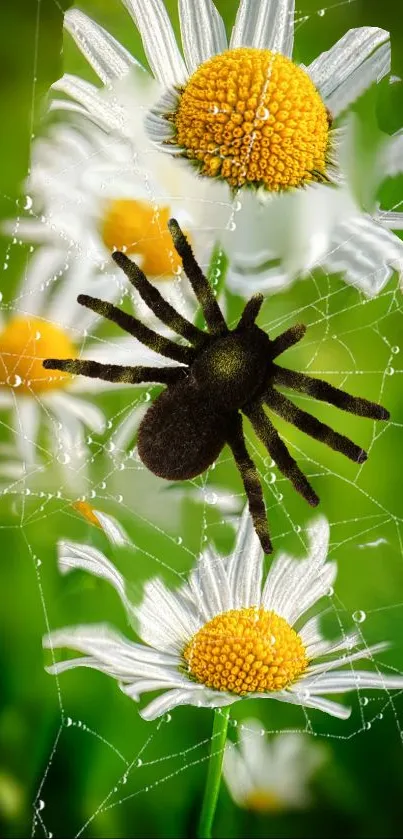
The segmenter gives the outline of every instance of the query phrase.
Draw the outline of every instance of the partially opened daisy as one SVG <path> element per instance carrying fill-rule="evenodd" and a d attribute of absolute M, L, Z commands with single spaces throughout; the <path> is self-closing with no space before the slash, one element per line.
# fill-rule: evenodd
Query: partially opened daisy
<path fill-rule="evenodd" d="M 165 165 L 153 168 L 153 156 L 143 151 L 141 129 L 136 134 L 136 142 L 110 134 L 79 117 L 74 121 L 54 125 L 45 137 L 38 138 L 33 144 L 31 172 L 25 186 L 28 197 L 28 215 L 7 223 L 7 232 L 42 247 L 40 259 L 34 257 L 28 267 L 29 281 L 35 284 L 46 266 L 54 273 L 63 269 L 65 283 L 81 290 L 96 281 L 101 273 L 108 274 L 110 287 L 121 288 L 121 280 L 111 256 L 115 249 L 122 250 L 135 260 L 153 283 L 166 280 L 164 293 L 186 309 L 186 283 L 182 280 L 180 260 L 172 246 L 166 222 L 177 211 L 182 224 L 188 231 L 201 259 L 208 262 L 212 239 L 201 229 L 200 214 L 206 210 L 203 201 L 186 188 L 189 177 L 186 172 L 184 179 L 172 177 L 173 161 L 163 159 Z M 150 314 L 134 290 L 132 294 L 137 309 L 148 318 Z"/>
<path fill-rule="evenodd" d="M 229 791 L 237 805 L 258 813 L 277 813 L 292 809 L 300 809 L 309 806 L 312 801 L 309 786 L 313 776 L 326 760 L 326 750 L 307 735 L 300 733 L 284 733 L 268 739 L 260 721 L 253 718 L 244 720 L 238 725 L 239 739 L 238 745 L 227 742 L 223 764 L 223 775 Z"/>
<path fill-rule="evenodd" d="M 354 632 L 336 641 L 327 641 L 321 633 L 318 616 L 306 618 L 306 613 L 327 594 L 336 576 L 336 565 L 326 561 L 329 529 L 325 518 L 317 519 L 309 529 L 309 547 L 307 560 L 296 560 L 283 553 L 275 559 L 265 580 L 263 576 L 263 553 L 246 508 L 242 516 L 233 553 L 225 559 L 209 549 L 202 554 L 188 580 L 181 588 L 171 592 L 158 578 L 146 584 L 142 603 L 138 606 L 131 602 L 123 577 L 104 555 L 85 545 L 63 542 L 58 545 L 59 566 L 63 574 L 78 567 L 106 579 L 115 587 L 141 639 L 141 643 L 130 641 L 104 625 L 86 625 L 58 630 L 45 637 L 44 644 L 48 648 L 68 647 L 83 653 L 84 657 L 55 663 L 48 668 L 50 673 L 60 673 L 77 666 L 93 667 L 117 679 L 123 691 L 137 702 L 148 691 L 163 690 L 162 694 L 140 710 L 143 719 L 152 720 L 179 705 L 214 707 L 231 705 L 246 696 L 279 701 L 320 710 L 342 719 L 348 718 L 352 709 L 327 698 L 326 694 L 342 693 L 360 688 L 386 689 L 403 687 L 403 676 L 375 671 L 355 670 L 351 664 L 386 648 L 383 643 L 370 647 L 361 645 L 360 635 Z"/>
<path fill-rule="evenodd" d="M 0 326 L 0 411 L 4 411 L 0 419 L 7 428 L 12 429 L 16 452 L 24 466 L 24 473 L 39 462 L 53 462 L 54 458 L 66 468 L 66 474 L 75 485 L 80 477 L 78 469 L 84 474 L 88 452 L 86 444 L 87 429 L 98 434 L 104 431 L 106 424 L 104 413 L 94 402 L 93 394 L 101 388 L 67 373 L 45 371 L 43 362 L 50 354 L 57 353 L 63 358 L 87 357 L 87 353 L 96 360 L 108 362 L 112 356 L 127 362 L 136 358 L 151 364 L 158 364 L 158 355 L 147 349 L 135 339 L 121 341 L 95 337 L 98 318 L 93 312 L 78 305 L 71 284 L 60 282 L 59 272 L 53 276 L 46 273 L 47 253 L 41 254 L 41 248 L 36 256 L 35 285 L 32 281 L 32 274 L 23 280 L 12 306 L 1 313 Z M 110 282 L 107 275 L 99 275 L 90 288 L 113 300 L 118 290 Z M 120 385 L 105 383 L 105 388 L 116 388 Z M 39 269 L 43 259 L 43 272 Z M 45 437 L 41 436 L 45 425 Z"/>

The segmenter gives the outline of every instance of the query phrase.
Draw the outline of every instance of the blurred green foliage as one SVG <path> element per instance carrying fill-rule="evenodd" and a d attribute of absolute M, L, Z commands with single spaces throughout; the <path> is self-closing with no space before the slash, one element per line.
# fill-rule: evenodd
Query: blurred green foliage
<path fill-rule="evenodd" d="M 75 836 L 89 819 L 81 835 L 95 837 L 162 836 L 193 836 L 204 784 L 212 715 L 210 711 L 181 707 L 168 719 L 152 724 L 141 721 L 134 703 L 120 693 L 115 683 L 97 672 L 79 670 L 62 677 L 60 696 L 54 679 L 45 674 L 41 637 L 48 627 L 107 619 L 128 632 L 116 596 L 104 583 L 81 574 L 63 580 L 56 570 L 55 543 L 61 537 L 91 542 L 108 551 L 102 535 L 75 516 L 63 491 L 42 504 L 37 498 L 4 497 L 0 509 L 1 543 L 0 576 L 1 606 L 0 783 L 0 835 L 28 836 L 37 794 L 45 804 L 36 821 L 35 836 Z M 277 332 L 299 319 L 312 326 L 305 344 L 289 353 L 289 363 L 303 369 L 317 346 L 315 369 L 325 371 L 331 382 L 385 402 L 394 420 L 386 431 L 378 429 L 369 460 L 358 479 L 356 467 L 290 428 L 282 427 L 287 440 L 299 448 L 302 466 L 315 476 L 324 511 L 332 524 L 332 557 L 339 562 L 339 577 L 325 625 L 330 635 L 351 628 L 355 609 L 366 611 L 365 636 L 368 643 L 385 638 L 393 640 L 393 649 L 381 657 L 385 663 L 402 670 L 403 563 L 401 529 L 403 487 L 401 429 L 402 416 L 401 353 L 394 356 L 395 375 L 386 375 L 393 347 L 402 344 L 401 298 L 395 278 L 377 300 L 366 302 L 339 278 L 318 274 L 313 278 L 267 300 L 258 323 Z M 371 696 L 368 705 L 353 698 L 354 712 L 349 722 L 335 721 L 312 711 L 307 730 L 325 739 L 330 759 L 317 780 L 315 806 L 306 813 L 263 818 L 238 811 L 223 788 L 220 798 L 215 829 L 216 836 L 365 837 L 401 836 L 403 776 L 401 730 L 403 703 L 400 697 Z M 13 218 L 23 207 L 22 182 L 28 170 L 30 137 L 44 129 L 47 90 L 64 68 L 92 79 L 85 61 L 67 38 L 62 56 L 62 10 L 69 4 L 50 0 L 19 0 L 0 9 L 2 134 L 0 217 Z M 213 508 L 207 510 L 190 499 L 180 503 L 180 525 L 158 531 L 139 506 L 146 487 L 143 470 L 134 469 L 114 475 L 106 493 L 98 493 L 100 508 L 118 513 L 138 548 L 135 554 L 116 552 L 115 558 L 140 594 L 142 580 L 164 570 L 161 563 L 174 572 L 188 571 L 199 549 L 204 531 L 223 551 L 231 549 L 231 530 Z M 296 47 L 298 60 L 308 62 L 352 27 L 371 24 L 391 30 L 393 74 L 403 75 L 403 38 L 400 7 L 393 1 L 332 2 L 323 13 L 317 0 L 306 0 L 297 8 Z M 261 446 L 251 437 L 260 470 L 265 477 L 271 529 L 277 544 L 302 554 L 301 542 L 290 522 L 306 523 L 310 513 L 281 478 L 272 485 L 272 472 Z M 357 102 L 365 139 L 376 143 L 380 130 L 390 134 L 402 126 L 402 85 L 384 82 Z M 119 0 L 86 0 L 79 4 L 142 59 L 144 55 L 139 38 Z M 279 704 L 247 701 L 235 707 L 233 733 L 236 738 L 236 721 L 255 713 L 269 731 L 307 727 L 303 712 Z M 1 246 L 10 264 L 2 279 L 3 298 L 10 300 L 26 264 L 27 248 L 3 240 Z M 365 446 L 372 442 L 372 425 L 324 407 L 316 412 Z M 241 496 L 240 482 L 230 459 L 224 455 L 208 480 Z M 401 181 L 386 183 L 381 194 L 385 206 L 394 207 L 401 199 Z M 93 466 L 94 486 L 104 479 L 108 466 L 102 449 Z M 236 0 L 216 0 L 229 27 L 235 17 Z M 126 398 L 109 395 L 100 400 L 112 417 Z M 229 319 L 240 313 L 241 300 L 228 296 Z M 157 505 L 165 506 L 166 486 L 152 487 Z M 125 785 L 117 783 L 130 763 L 134 766 Z M 166 2 L 177 26 L 176 0 Z M 378 539 L 387 540 L 377 547 L 359 547 Z M 285 498 L 281 505 L 273 494 L 279 490 Z M 1 441 L 9 439 L 2 424 Z"/>

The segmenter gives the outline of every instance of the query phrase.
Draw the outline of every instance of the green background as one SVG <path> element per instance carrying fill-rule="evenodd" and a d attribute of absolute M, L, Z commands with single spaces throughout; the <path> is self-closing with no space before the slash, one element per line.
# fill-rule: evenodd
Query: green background
<path fill-rule="evenodd" d="M 73 514 L 60 475 L 54 475 L 49 465 L 42 480 L 52 488 L 52 497 L 43 499 L 35 487 L 30 498 L 7 494 L 0 502 L 1 547 L 0 572 L 1 611 L 0 616 L 0 836 L 29 836 L 34 809 L 38 811 L 34 835 L 75 836 L 90 819 L 81 836 L 193 836 L 203 791 L 212 721 L 211 711 L 192 708 L 176 709 L 169 719 L 149 724 L 140 720 L 136 705 L 118 691 L 117 684 L 96 672 L 80 670 L 62 676 L 60 697 L 54 679 L 45 674 L 41 636 L 50 627 L 106 619 L 128 632 L 117 597 L 103 582 L 78 573 L 63 580 L 56 570 L 55 545 L 58 537 L 89 540 L 111 554 L 104 537 Z M 360 475 L 353 465 L 292 429 L 282 429 L 321 496 L 321 509 L 331 521 L 332 557 L 339 562 L 339 576 L 324 625 L 329 635 L 352 628 L 354 610 L 365 610 L 367 620 L 360 626 L 368 643 L 390 638 L 394 647 L 381 656 L 383 665 L 402 670 L 403 567 L 401 522 L 403 511 L 401 354 L 390 351 L 402 343 L 401 296 L 395 276 L 378 299 L 368 302 L 338 277 L 327 278 L 318 271 L 314 279 L 302 281 L 266 302 L 258 323 L 275 334 L 299 319 L 310 325 L 309 340 L 289 354 L 289 365 L 303 369 L 317 347 L 315 370 L 325 371 L 330 381 L 373 399 L 381 397 L 393 416 L 386 430 L 378 426 L 374 443 L 372 423 L 340 415 L 334 408 L 311 409 L 362 444 L 371 447 L 370 458 Z M 237 810 L 224 787 L 220 796 L 214 832 L 218 836 L 401 836 L 403 786 L 401 725 L 403 705 L 400 695 L 349 696 L 354 708 L 351 719 L 343 723 L 311 711 L 308 722 L 302 711 L 273 703 L 246 701 L 236 706 L 230 736 L 236 738 L 236 722 L 256 714 L 268 732 L 306 728 L 326 744 L 328 760 L 315 782 L 315 804 L 308 812 L 263 818 Z M 65 68 L 91 79 L 86 63 L 67 38 L 62 56 L 62 10 L 67 4 L 41 0 L 18 0 L 0 7 L 2 133 L 0 209 L 2 219 L 16 216 L 25 204 L 21 184 L 28 171 L 30 136 L 44 130 L 46 90 Z M 231 531 L 216 509 L 186 499 L 179 504 L 180 525 L 161 532 L 140 508 L 140 495 L 149 490 L 144 471 L 136 463 L 122 472 L 115 468 L 104 492 L 98 489 L 111 467 L 103 446 L 95 442 L 93 475 L 97 507 L 120 516 L 138 549 L 134 555 L 115 551 L 115 559 L 132 581 L 136 595 L 141 592 L 140 581 L 162 571 L 163 567 L 184 573 L 191 567 L 204 534 L 223 551 L 231 549 Z M 398 3 L 375 1 L 333 3 L 322 16 L 320 3 L 307 0 L 297 7 L 296 57 L 306 64 L 351 27 L 371 24 L 391 29 L 393 74 L 403 75 L 403 36 Z M 289 525 L 305 526 L 309 513 L 280 475 L 273 486 L 265 452 L 251 436 L 254 455 L 264 479 L 274 542 L 303 555 L 299 534 Z M 392 133 L 403 125 L 403 85 L 383 82 L 355 105 L 363 126 L 359 161 L 380 142 L 380 131 Z M 140 39 L 118 0 L 89 0 L 79 4 L 142 59 Z M 28 257 L 28 247 L 2 239 L 1 248 L 9 267 L 3 273 L 1 289 L 6 306 L 11 300 Z M 207 478 L 241 499 L 240 478 L 226 453 Z M 384 207 L 399 207 L 403 179 L 386 182 L 378 196 Z M 135 397 L 110 395 L 97 399 L 112 418 L 123 405 L 145 397 L 138 390 Z M 216 0 L 229 27 L 235 17 L 236 0 Z M 165 506 L 168 488 L 158 481 L 152 488 L 156 505 Z M 243 302 L 228 295 L 229 320 L 237 317 Z M 5 420 L 0 426 L 1 442 L 11 441 Z M 134 764 L 125 784 L 118 783 L 128 764 Z M 176 1 L 166 3 L 176 23 Z M 365 166 L 358 180 L 364 191 Z M 386 539 L 378 546 L 359 545 Z M 272 494 L 281 491 L 283 503 Z M 385 373 L 393 363 L 394 375 Z"/>

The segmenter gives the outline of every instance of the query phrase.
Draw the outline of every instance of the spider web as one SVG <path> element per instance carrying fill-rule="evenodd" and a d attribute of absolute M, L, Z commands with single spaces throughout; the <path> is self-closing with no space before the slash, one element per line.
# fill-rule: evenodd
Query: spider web
<path fill-rule="evenodd" d="M 309 327 L 303 344 L 289 351 L 287 365 L 315 373 L 335 385 L 386 404 L 393 419 L 385 425 L 343 416 L 336 409 L 313 405 L 308 398 L 292 395 L 295 402 L 363 444 L 370 456 L 365 466 L 354 465 L 288 426 L 279 423 L 284 441 L 321 497 L 321 509 L 331 525 L 331 559 L 337 559 L 340 573 L 334 590 L 329 591 L 323 631 L 331 637 L 359 628 L 366 644 L 381 640 L 397 641 L 403 601 L 399 599 L 403 572 L 401 479 L 396 461 L 402 425 L 401 392 L 401 293 L 394 278 L 376 299 L 369 300 L 337 278 L 318 270 L 286 292 L 267 298 L 258 325 L 274 336 L 301 320 Z M 79 499 L 116 516 L 126 528 L 135 547 L 134 555 L 116 551 L 114 557 L 140 591 L 142 580 L 160 574 L 175 584 L 185 579 L 204 544 L 212 541 L 223 553 L 230 550 L 237 517 L 245 499 L 240 480 L 227 449 L 209 471 L 184 487 L 172 487 L 149 475 L 131 444 L 138 423 L 156 391 L 152 388 L 135 388 L 93 397 L 109 417 L 105 435 L 87 434 L 80 464 L 70 463 L 61 443 L 57 465 L 47 436 L 38 438 L 38 468 L 24 470 L 22 476 L 12 473 L 14 436 L 21 434 L 21 424 L 13 427 L 9 412 L 0 412 L 3 467 L 1 526 L 6 545 L 13 545 L 27 575 L 26 557 L 35 573 L 29 595 L 41 605 L 34 623 L 35 665 L 42 666 L 41 634 L 57 626 L 103 619 L 118 624 L 121 619 L 116 601 L 101 586 L 84 580 L 68 583 L 65 592 L 55 571 L 55 542 L 60 537 L 96 544 L 110 557 L 113 552 L 95 529 L 84 522 L 71 503 Z M 139 719 L 136 706 L 119 692 L 115 683 L 92 671 L 79 671 L 61 679 L 42 676 L 33 708 L 46 701 L 40 725 L 48 727 L 44 750 L 35 757 L 27 785 L 33 790 L 32 836 L 131 835 L 146 823 L 171 836 L 196 819 L 211 743 L 211 711 L 182 707 L 151 724 Z M 249 700 L 234 706 L 229 736 L 234 740 L 244 718 L 255 715 L 262 721 L 262 736 L 302 730 L 308 738 L 327 739 L 330 753 L 348 761 L 349 745 L 367 734 L 382 761 L 386 749 L 402 739 L 402 704 L 399 696 L 385 692 L 368 695 L 357 687 L 357 696 L 348 696 L 355 711 L 348 722 L 335 721 L 317 712 Z M 306 526 L 312 517 L 248 428 L 247 445 L 262 477 L 274 545 L 303 556 L 306 548 Z M 347 15 L 353 4 L 349 1 L 296 15 L 296 34 L 343 6 Z M 398 670 L 398 650 L 379 655 L 373 665 L 387 673 Z M 114 339 L 97 329 L 81 336 L 83 350 L 91 341 L 104 342 L 113 354 Z M 17 296 L 2 307 L 5 317 L 29 310 L 29 299 Z M 20 243 L 17 231 L 5 250 L 4 270 L 9 272 Z M 225 300 L 230 325 L 235 324 L 243 304 L 229 294 Z M 38 0 L 32 99 L 34 103 L 42 0 Z M 228 226 L 236 231 L 236 206 L 228 206 Z M 128 435 L 122 435 L 121 421 L 134 416 Z M 175 301 L 182 296 L 183 277 L 176 277 Z M 183 811 L 179 829 L 172 820 L 176 807 Z M 29 196 L 17 205 L 35 213 Z M 218 815 L 225 831 L 229 825 L 222 805 Z M 61 428 L 53 420 L 50 428 L 57 440 Z M 48 407 L 37 393 L 36 398 L 46 416 Z M 153 809 L 164 808 L 164 819 L 156 817 Z M 34 108 L 32 104 L 30 134 L 34 131 Z M 394 201 L 390 209 L 400 210 L 402 201 Z M 22 682 L 22 691 L 30 692 L 29 684 Z M 18 419 L 18 393 L 14 407 Z"/>

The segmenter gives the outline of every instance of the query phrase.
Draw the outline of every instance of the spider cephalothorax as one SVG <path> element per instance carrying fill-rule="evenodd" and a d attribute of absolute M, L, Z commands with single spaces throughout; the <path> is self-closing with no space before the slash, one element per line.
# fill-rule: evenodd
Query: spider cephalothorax
<path fill-rule="evenodd" d="M 174 245 L 203 312 L 209 332 L 204 332 L 187 320 L 170 305 L 147 279 L 137 265 L 121 252 L 114 252 L 113 257 L 149 307 L 161 321 L 187 340 L 188 345 L 179 344 L 152 331 L 138 320 L 107 302 L 84 295 L 77 297 L 80 303 L 116 323 L 151 349 L 178 362 L 183 366 L 133 367 L 71 359 L 46 359 L 44 367 L 111 381 L 131 383 L 156 382 L 167 386 L 148 410 L 140 426 L 138 438 L 139 455 L 146 466 L 158 476 L 171 480 L 183 480 L 199 475 L 214 462 L 225 444 L 229 445 L 242 477 L 256 531 L 266 554 L 272 551 L 261 484 L 256 467 L 247 450 L 243 434 L 241 413 L 245 414 L 281 472 L 291 481 L 297 491 L 314 507 L 318 504 L 319 498 L 292 457 L 264 409 L 264 405 L 298 428 L 359 464 L 368 457 L 361 447 L 293 404 L 287 397 L 276 389 L 277 385 L 301 392 L 354 414 L 374 419 L 388 419 L 389 413 L 380 405 L 348 394 L 321 380 L 277 366 L 274 359 L 302 338 L 307 328 L 296 324 L 273 340 L 255 324 L 264 296 L 257 294 L 249 300 L 235 329 L 229 329 L 209 283 L 195 259 L 191 247 L 176 221 L 171 219 L 169 226 Z"/>

